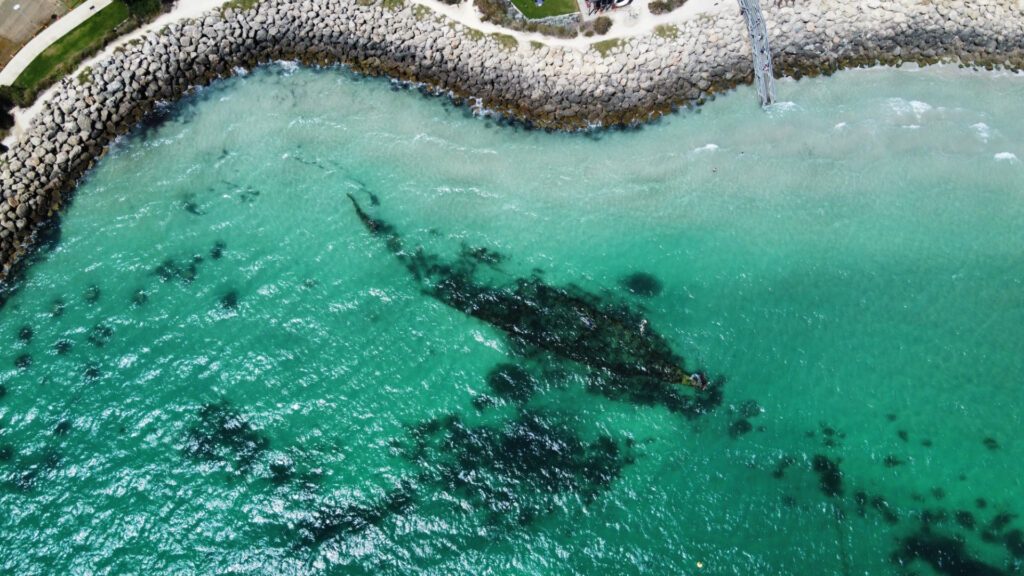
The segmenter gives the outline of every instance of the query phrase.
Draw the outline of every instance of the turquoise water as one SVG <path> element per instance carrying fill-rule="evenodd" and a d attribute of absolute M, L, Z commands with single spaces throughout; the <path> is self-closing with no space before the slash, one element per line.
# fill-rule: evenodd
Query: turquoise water
<path fill-rule="evenodd" d="M 120 142 L 84 181 L 63 221 L 61 237 L 37 257 L 0 313 L 4 345 L 0 365 L 0 573 L 863 574 L 1017 574 L 1024 571 L 1021 425 L 1024 375 L 1024 165 L 1023 79 L 954 69 L 853 71 L 779 86 L 786 103 L 760 114 L 748 88 L 636 131 L 562 136 L 501 126 L 434 99 L 334 70 L 310 71 L 275 65 L 203 90 Z M 600 391 L 592 365 L 518 342 L 494 320 L 447 305 L 363 226 L 347 193 L 412 251 L 472 267 L 474 282 L 506 288 L 526 279 L 590 306 L 662 336 L 685 367 L 724 381 L 722 403 L 696 415 Z M 515 377 L 512 392 L 489 376 L 498 364 Z M 661 391 L 692 401 L 695 392 L 674 384 Z M 624 284 L 635 273 L 657 282 Z"/>

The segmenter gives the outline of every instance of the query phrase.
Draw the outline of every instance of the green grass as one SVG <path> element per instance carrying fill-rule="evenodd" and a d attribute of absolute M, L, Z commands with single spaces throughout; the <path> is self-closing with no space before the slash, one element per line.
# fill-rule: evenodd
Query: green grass
<path fill-rule="evenodd" d="M 34 94 L 73 70 L 78 63 L 99 49 L 115 36 L 115 29 L 130 17 L 130 10 L 122 0 L 117 0 L 96 14 L 45 50 L 30 64 L 14 82 L 14 86 L 30 94 Z"/>
<path fill-rule="evenodd" d="M 413 7 L 413 14 L 417 21 L 422 21 L 433 13 L 431 9 L 419 4 L 415 4 Z"/>
<path fill-rule="evenodd" d="M 679 35 L 679 30 L 677 26 L 673 25 L 657 25 L 654 31 L 654 34 L 659 37 L 669 39 L 677 39 Z"/>
<path fill-rule="evenodd" d="M 592 47 L 604 57 L 612 50 L 625 44 L 621 39 L 610 39 L 592 44 Z"/>
<path fill-rule="evenodd" d="M 509 50 L 515 50 L 518 46 L 518 41 L 514 37 L 510 35 L 497 33 L 490 34 L 504 49 Z"/>
<path fill-rule="evenodd" d="M 512 0 L 513 4 L 528 18 L 535 19 L 574 13 L 578 12 L 578 6 L 575 0 L 544 0 L 544 5 L 539 7 L 535 5 L 534 0 Z"/>
<path fill-rule="evenodd" d="M 260 0 L 231 0 L 225 3 L 224 8 L 229 8 L 237 10 L 248 10 L 255 6 Z"/>
<path fill-rule="evenodd" d="M 405 0 L 383 0 L 383 7 L 391 11 L 397 11 L 401 9 L 405 4 Z"/>

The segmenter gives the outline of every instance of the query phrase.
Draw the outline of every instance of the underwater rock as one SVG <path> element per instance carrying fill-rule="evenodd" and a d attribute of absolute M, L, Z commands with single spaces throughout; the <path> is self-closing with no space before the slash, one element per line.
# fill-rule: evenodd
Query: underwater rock
<path fill-rule="evenodd" d="M 434 480 L 449 490 L 461 492 L 478 509 L 490 513 L 492 521 L 501 522 L 512 518 L 520 524 L 550 513 L 558 507 L 559 495 L 574 494 L 588 504 L 609 488 L 633 459 L 610 437 L 603 435 L 587 443 L 568 427 L 536 412 L 521 411 L 518 416 L 499 427 L 466 425 L 455 415 L 422 423 L 411 429 L 414 447 L 404 453 L 423 470 L 436 471 Z"/>
<path fill-rule="evenodd" d="M 899 520 L 899 516 L 897 514 L 890 506 L 887 500 L 880 496 L 876 496 L 871 501 L 872 506 L 883 518 L 888 524 L 893 525 L 897 524 Z"/>
<path fill-rule="evenodd" d="M 462 246 L 461 256 L 472 260 L 478 263 L 495 266 L 501 263 L 505 257 L 501 254 L 485 247 L 470 248 L 466 246 Z"/>
<path fill-rule="evenodd" d="M 32 364 L 33 359 L 31 355 L 27 353 L 24 353 L 15 358 L 14 365 L 17 368 L 23 370 L 29 368 Z"/>
<path fill-rule="evenodd" d="M 1014 529 L 1006 534 L 1004 540 L 1007 550 L 1015 559 L 1020 560 L 1024 559 L 1024 532 L 1020 529 Z"/>
<path fill-rule="evenodd" d="M 749 419 L 754 418 L 762 414 L 764 410 L 755 400 L 750 399 L 742 402 L 736 410 L 741 417 Z"/>
<path fill-rule="evenodd" d="M 99 299 L 101 295 L 101 291 L 99 287 L 95 284 L 88 287 L 83 296 L 84 301 L 88 304 L 95 304 Z"/>
<path fill-rule="evenodd" d="M 239 297 L 237 291 L 231 290 L 220 299 L 220 304 L 223 309 L 232 310 L 237 309 Z"/>
<path fill-rule="evenodd" d="M 316 545 L 333 538 L 358 534 L 394 516 L 403 514 L 412 508 L 415 502 L 413 490 L 407 484 L 388 492 L 379 502 L 371 505 L 355 504 L 323 506 L 298 526 L 302 542 L 307 545 Z"/>
<path fill-rule="evenodd" d="M 15 452 L 13 445 L 9 444 L 0 445 L 0 462 L 7 462 L 13 459 Z"/>
<path fill-rule="evenodd" d="M 752 431 L 753 427 L 749 420 L 742 418 L 731 423 L 729 427 L 729 434 L 731 438 L 736 439 Z"/>
<path fill-rule="evenodd" d="M 901 564 L 908 564 L 916 560 L 926 563 L 937 573 L 952 576 L 1009 576 L 1009 572 L 987 564 L 975 558 L 968 553 L 965 542 L 961 539 L 956 539 L 923 530 L 902 540 L 900 550 L 893 555 L 893 562 Z"/>
<path fill-rule="evenodd" d="M 154 271 L 158 278 L 163 282 L 169 282 L 173 280 L 178 280 L 185 284 L 189 284 L 195 280 L 198 274 L 198 265 L 203 262 L 203 257 L 199 255 L 195 255 L 186 265 L 179 264 L 170 258 L 164 260 Z"/>
<path fill-rule="evenodd" d="M 50 314 L 52 318 L 58 318 L 62 316 L 64 312 L 65 308 L 65 304 L 62 299 L 57 299 L 52 302 Z"/>
<path fill-rule="evenodd" d="M 786 454 L 785 456 L 781 457 L 772 473 L 772 476 L 777 479 L 783 479 L 786 469 L 797 462 L 795 458 Z"/>
<path fill-rule="evenodd" d="M 999 450 L 1000 446 L 997 440 L 991 437 L 986 437 L 983 441 L 984 446 L 988 449 L 992 451 Z"/>
<path fill-rule="evenodd" d="M 896 431 L 898 436 L 902 441 L 907 442 L 909 439 L 909 433 L 905 430 L 901 430 Z"/>
<path fill-rule="evenodd" d="M 884 465 L 888 468 L 892 468 L 900 466 L 906 464 L 906 461 L 903 460 L 894 455 L 887 455 L 883 461 Z"/>
<path fill-rule="evenodd" d="M 654 276 L 650 274 L 641 272 L 637 272 L 629 275 L 623 278 L 619 283 L 630 293 L 638 296 L 647 297 L 653 297 L 659 295 L 663 289 L 661 282 Z"/>
<path fill-rule="evenodd" d="M 70 421 L 66 420 L 61 420 L 54 428 L 53 434 L 57 436 L 61 436 L 66 435 L 70 431 L 72 426 Z"/>
<path fill-rule="evenodd" d="M 218 260 L 222 258 L 223 254 L 227 247 L 226 243 L 221 240 L 217 240 L 211 249 L 210 254 L 211 259 Z"/>
<path fill-rule="evenodd" d="M 145 305 L 148 301 L 148 294 L 142 289 L 137 289 L 133 294 L 132 298 L 132 302 L 133 306 L 138 307 Z"/>
<path fill-rule="evenodd" d="M 498 404 L 498 400 L 493 397 L 486 395 L 477 395 L 472 400 L 472 405 L 476 410 L 481 411 L 493 407 Z"/>
<path fill-rule="evenodd" d="M 94 326 L 88 337 L 88 341 L 95 347 L 104 347 L 112 337 L 113 333 L 113 329 L 108 326 L 99 323 L 98 325 Z"/>
<path fill-rule="evenodd" d="M 503 363 L 496 366 L 488 373 L 487 381 L 492 391 L 499 396 L 521 404 L 527 402 L 537 390 L 538 383 L 531 374 L 524 369 L 514 364 Z"/>
<path fill-rule="evenodd" d="M 974 530 L 976 526 L 976 520 L 974 515 L 970 511 L 960 510 L 955 513 L 955 519 L 958 525 L 969 530 Z"/>
<path fill-rule="evenodd" d="M 167 282 L 178 276 L 180 273 L 180 269 L 176 263 L 171 259 L 165 259 L 154 271 L 161 281 Z"/>
<path fill-rule="evenodd" d="M 182 207 L 185 211 L 195 216 L 200 216 L 205 215 L 205 212 L 200 209 L 198 204 L 192 199 L 187 199 L 183 201 Z"/>
<path fill-rule="evenodd" d="M 19 341 L 26 343 L 31 342 L 34 332 L 31 326 L 25 325 L 19 330 L 18 337 Z"/>
<path fill-rule="evenodd" d="M 1 384 L 0 385 L 0 399 L 2 399 L 6 396 L 7 392 L 7 387 Z"/>
<path fill-rule="evenodd" d="M 198 419 L 189 429 L 184 450 L 185 455 L 198 460 L 215 461 L 232 463 L 240 469 L 247 469 L 269 448 L 269 439 L 251 425 L 226 399 L 218 402 L 205 404 L 200 410 Z"/>
<path fill-rule="evenodd" d="M 513 349 L 522 353 L 533 349 L 590 368 L 587 390 L 607 397 L 648 405 L 659 404 L 691 418 L 721 405 L 721 379 L 709 387 L 703 374 L 688 374 L 683 368 L 683 359 L 672 350 L 665 338 L 651 327 L 649 321 L 627 304 L 589 292 L 575 285 L 551 286 L 537 274 L 493 287 L 480 279 L 481 260 L 490 267 L 494 266 L 495 257 L 464 248 L 459 257 L 450 263 L 421 249 L 407 251 L 399 234 L 392 225 L 365 212 L 352 194 L 348 195 L 359 219 L 371 234 L 383 240 L 387 248 L 422 286 L 424 293 L 463 313 L 496 327 L 504 333 Z M 697 394 L 683 395 L 680 388 L 698 388 Z"/>
<path fill-rule="evenodd" d="M 868 495 L 865 491 L 859 490 L 854 495 L 854 499 L 857 509 L 858 515 L 862 518 L 866 516 L 867 504 L 869 499 Z"/>
<path fill-rule="evenodd" d="M 292 478 L 294 474 L 294 463 L 291 458 L 281 455 L 271 460 L 268 467 L 271 474 L 271 480 L 276 484 L 283 484 Z"/>
<path fill-rule="evenodd" d="M 842 496 L 843 490 L 842 483 L 843 475 L 839 467 L 839 462 L 824 455 L 818 454 L 813 457 L 812 464 L 812 468 L 819 478 L 819 485 L 823 493 L 827 496 L 832 498 Z"/>

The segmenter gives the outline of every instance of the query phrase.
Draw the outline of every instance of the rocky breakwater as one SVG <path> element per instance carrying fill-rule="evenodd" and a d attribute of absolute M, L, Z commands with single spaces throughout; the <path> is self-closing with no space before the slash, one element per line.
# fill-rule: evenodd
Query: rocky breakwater
<path fill-rule="evenodd" d="M 152 33 L 117 50 L 114 54 L 74 78 L 66 78 L 38 113 L 31 128 L 0 159 L 0 277 L 8 277 L 15 263 L 44 228 L 55 223 L 63 203 L 79 177 L 104 153 L 113 138 L 128 131 L 160 101 L 172 101 L 192 88 L 231 74 L 238 68 L 278 59 L 294 59 L 313 64 L 345 63 L 362 72 L 421 82 L 541 127 L 567 129 L 641 121 L 751 79 L 749 44 L 739 15 L 698 16 L 652 35 L 601 43 L 586 51 L 517 40 L 509 35 L 486 35 L 445 18 L 420 5 L 385 6 L 356 0 L 265 0 L 249 10 L 226 9 Z M 827 72 L 843 66 L 956 58 L 964 62 L 1020 68 L 1024 63 L 1024 13 L 1017 1 L 909 0 L 799 3 L 794 6 L 765 9 L 776 54 L 776 69 L 792 75 Z"/>

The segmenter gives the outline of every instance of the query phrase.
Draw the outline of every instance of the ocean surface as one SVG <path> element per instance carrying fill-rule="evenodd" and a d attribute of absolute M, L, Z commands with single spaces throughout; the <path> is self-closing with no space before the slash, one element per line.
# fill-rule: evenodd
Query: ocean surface
<path fill-rule="evenodd" d="M 952 68 L 854 70 L 823 79 L 779 82 L 781 103 L 762 113 L 749 87 L 637 130 L 557 135 L 508 125 L 382 80 L 280 64 L 219 83 L 163 110 L 117 144 L 83 182 L 50 245 L 36 254 L 0 314 L 0 574 L 621 574 L 998 575 L 1024 573 L 1024 167 L 1024 77 Z M 700 370 L 712 385 L 703 393 L 670 379 Z M 660 379 L 640 373 L 656 364 L 678 365 L 680 373 Z"/>

